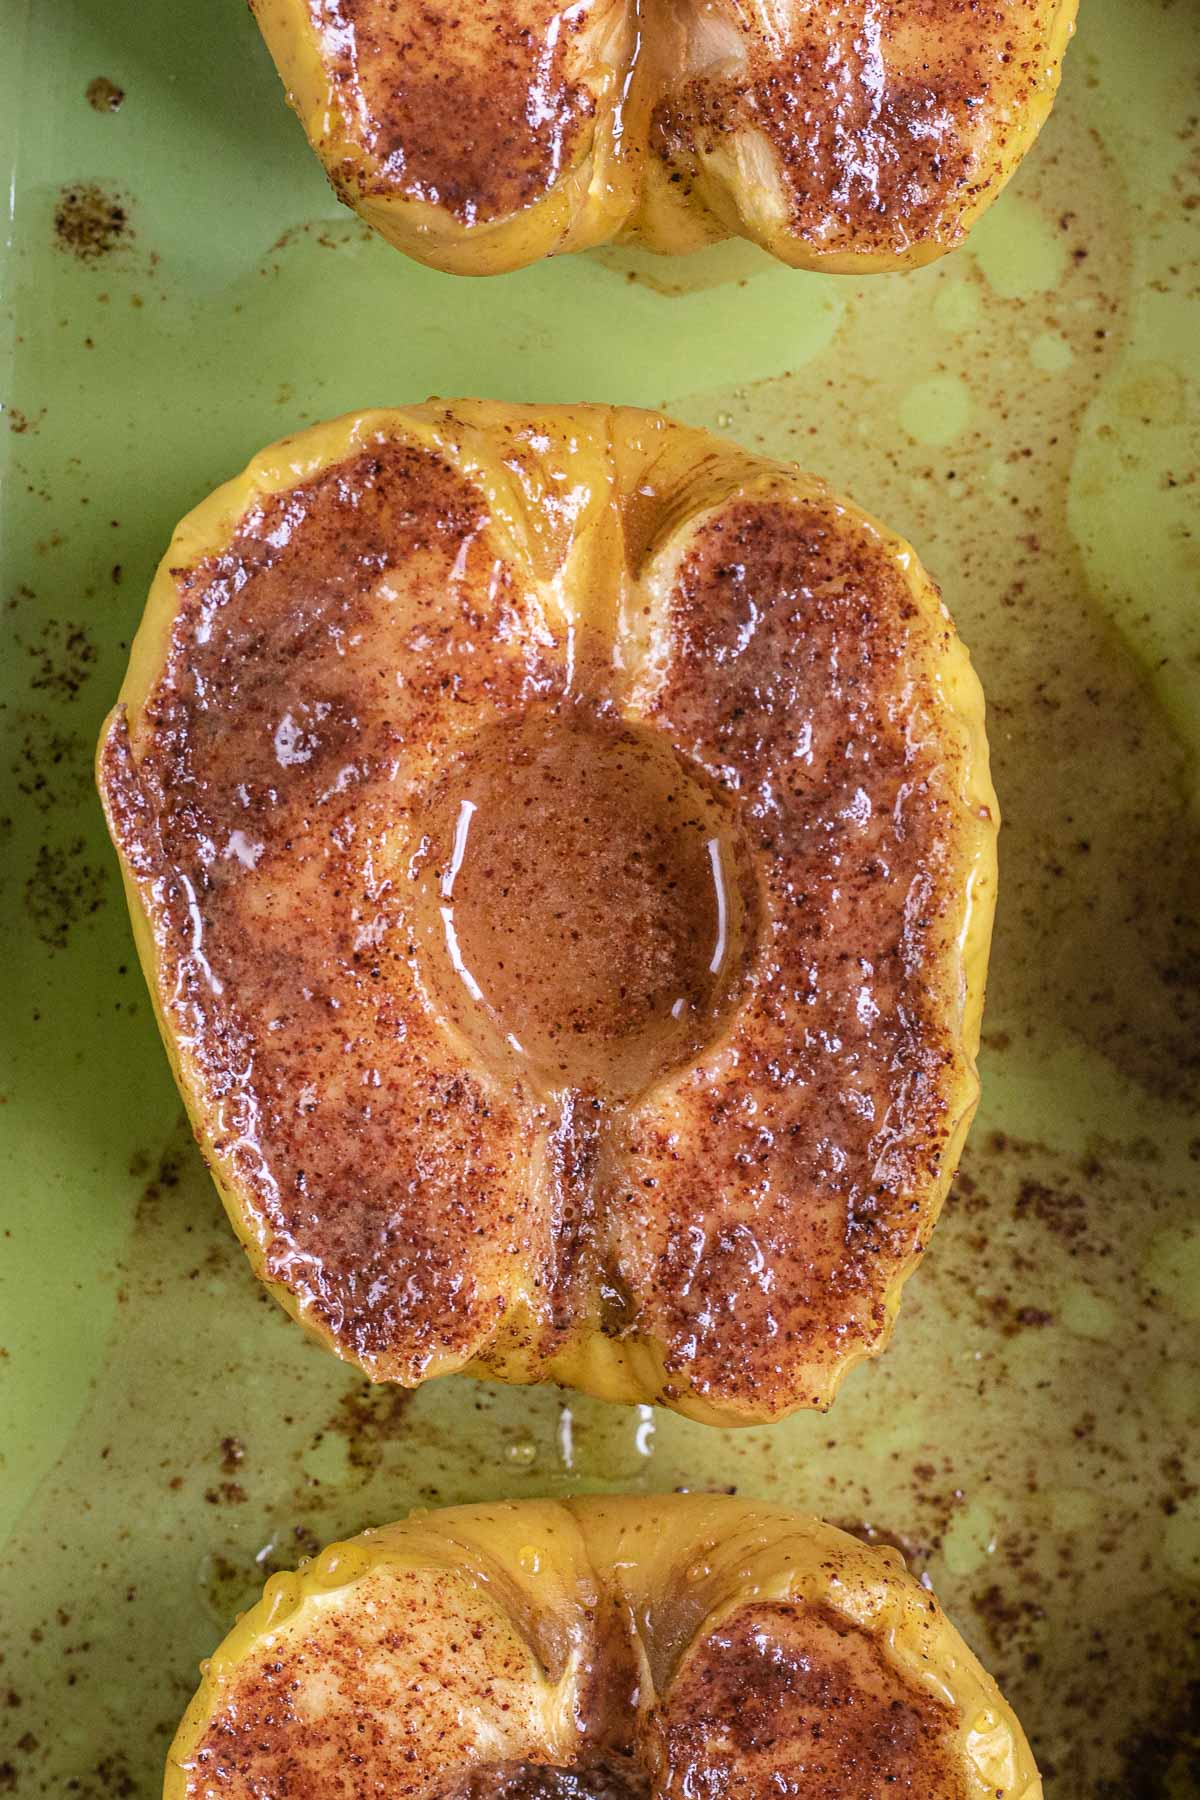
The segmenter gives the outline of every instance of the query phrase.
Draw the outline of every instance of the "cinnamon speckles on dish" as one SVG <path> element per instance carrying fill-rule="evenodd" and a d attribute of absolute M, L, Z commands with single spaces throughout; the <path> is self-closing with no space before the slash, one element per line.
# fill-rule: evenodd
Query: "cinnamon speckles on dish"
<path fill-rule="evenodd" d="M 99 910 L 107 896 L 108 871 L 104 866 L 91 861 L 90 847 L 83 838 L 73 838 L 62 844 L 44 843 L 39 847 L 33 868 L 25 883 L 24 898 L 29 923 L 39 939 L 52 950 L 66 950 L 73 929 Z"/>
<path fill-rule="evenodd" d="M 85 96 L 90 107 L 98 113 L 115 113 L 122 107 L 125 97 L 125 91 L 106 76 L 101 75 L 94 78 L 89 82 L 85 91 Z"/>
<path fill-rule="evenodd" d="M 54 237 L 59 248 L 84 264 L 97 264 L 130 239 L 132 232 L 128 203 L 121 195 L 94 182 L 85 182 L 63 188 L 55 203 L 53 218 Z"/>

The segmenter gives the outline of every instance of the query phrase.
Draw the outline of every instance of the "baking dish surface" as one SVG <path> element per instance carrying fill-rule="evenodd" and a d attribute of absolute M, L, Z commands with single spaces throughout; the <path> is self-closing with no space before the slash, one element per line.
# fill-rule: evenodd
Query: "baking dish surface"
<path fill-rule="evenodd" d="M 1177 1790 L 1196 1756 L 1186 1648 L 1200 1590 L 1196 1422 L 1200 1256 L 1196 1226 L 1196 611 L 1194 330 L 1197 34 L 1187 8 L 1140 0 L 1087 0 L 1056 113 L 1010 188 L 960 252 L 909 277 L 861 280 L 795 274 L 741 243 L 675 261 L 606 249 L 480 282 L 438 274 L 398 257 L 337 206 L 287 109 L 252 21 L 237 0 L 168 8 L 164 0 L 2 0 L 0 147 L 13 179 L 0 334 L 0 550 L 4 602 L 0 918 L 4 963 L 0 1300 L 0 1610 L 9 1708 L 0 1708 L 0 1784 L 19 1794 L 150 1795 L 197 1663 L 269 1571 L 410 1506 L 534 1493 L 722 1488 L 811 1509 L 903 1548 L 998 1677 L 1029 1731 L 1055 1800 Z M 524 401 L 593 399 L 656 407 L 817 471 L 910 537 L 941 586 L 984 681 L 1003 829 L 1001 892 L 982 1060 L 984 1099 L 955 1189 L 883 1362 L 853 1374 L 833 1412 L 731 1434 L 650 1410 L 451 1380 L 417 1396 L 374 1388 L 309 1345 L 258 1294 L 181 1118 L 140 978 L 89 769 L 94 733 L 116 690 L 153 568 L 178 517 L 271 438 L 346 409 L 466 392 Z"/>

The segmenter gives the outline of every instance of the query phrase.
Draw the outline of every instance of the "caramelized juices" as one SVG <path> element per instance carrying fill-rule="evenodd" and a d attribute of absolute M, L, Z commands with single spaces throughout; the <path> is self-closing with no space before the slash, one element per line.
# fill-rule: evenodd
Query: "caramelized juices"
<path fill-rule="evenodd" d="M 485 729 L 448 772 L 430 816 L 422 891 L 429 980 L 446 1015 L 484 1054 L 524 1071 L 544 1095 L 600 1108 L 633 1097 L 698 1051 L 711 1035 L 752 945 L 754 887 L 732 815 L 711 782 L 656 733 L 570 705 Z"/>

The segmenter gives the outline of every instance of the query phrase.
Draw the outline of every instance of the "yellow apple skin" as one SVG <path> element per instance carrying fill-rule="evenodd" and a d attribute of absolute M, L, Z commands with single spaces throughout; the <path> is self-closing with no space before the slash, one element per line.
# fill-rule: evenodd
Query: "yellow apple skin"
<path fill-rule="evenodd" d="M 856 274 L 920 267 L 959 244 L 1012 175 L 1052 109 L 1077 0 L 900 0 L 883 14 L 866 0 L 836 8 L 789 0 L 588 0 L 567 9 L 550 0 L 386 0 L 251 0 L 288 96 L 339 197 L 395 246 L 422 262 L 460 274 L 494 274 L 615 239 L 678 255 L 729 236 L 746 237 L 792 267 Z"/>
<path fill-rule="evenodd" d="M 710 1792 L 747 1800 L 775 1791 L 872 1800 L 894 1789 L 930 1800 L 1038 1800 L 1043 1791 L 1028 1744 L 1010 1708 L 928 1591 L 908 1574 L 897 1551 L 868 1546 L 814 1518 L 727 1497 L 669 1496 L 477 1505 L 424 1514 L 324 1550 L 294 1574 L 277 1574 L 209 1661 L 169 1753 L 163 1800 L 243 1800 L 286 1791 L 337 1800 L 354 1795 L 579 1794 L 580 1786 L 553 1786 L 552 1771 L 571 1771 L 586 1793 L 671 1797 Z"/>
<path fill-rule="evenodd" d="M 997 877 L 998 804 L 989 778 L 982 689 L 939 596 L 910 547 L 814 478 L 653 414 L 593 407 L 535 409 L 468 401 L 346 416 L 273 445 L 181 522 L 156 576 L 117 704 L 102 731 L 97 777 L 120 858 L 137 945 L 173 1071 L 224 1205 L 260 1279 L 310 1334 L 371 1377 L 411 1386 L 456 1370 L 513 1383 L 553 1381 L 620 1403 L 659 1403 L 709 1424 L 756 1424 L 801 1407 L 827 1408 L 847 1371 L 887 1343 L 906 1280 L 925 1250 L 978 1102 L 977 1055 Z M 934 887 L 936 929 L 919 976 L 937 1049 L 935 1145 L 906 1149 L 893 1198 L 899 1225 L 847 1291 L 788 1292 L 797 1278 L 778 1262 L 771 1318 L 762 1313 L 757 1282 L 729 1288 L 744 1317 L 738 1343 L 715 1323 L 699 1363 L 673 1310 L 679 1287 L 665 1259 L 683 1206 L 698 1220 L 708 1192 L 719 1239 L 722 1198 L 708 1113 L 723 1093 L 738 1093 L 738 1063 L 760 1048 L 748 1005 L 735 998 L 713 1025 L 713 1042 L 614 1109 L 636 1213 L 612 1191 L 597 1229 L 638 1307 L 632 1327 L 606 1329 L 596 1277 L 582 1265 L 564 1320 L 549 1324 L 538 1270 L 556 1232 L 537 1174 L 512 1176 L 511 1204 L 531 1205 L 518 1240 L 468 1238 L 460 1254 L 480 1293 L 500 1296 L 489 1312 L 468 1316 L 439 1301 L 428 1317 L 441 1335 L 418 1355 L 400 1322 L 393 1337 L 370 1342 L 323 1314 L 314 1289 L 272 1257 L 273 1227 L 204 1067 L 179 997 L 178 927 L 163 912 L 162 870 L 150 855 L 138 772 L 153 737 L 153 713 L 182 617 L 180 579 L 221 555 L 255 510 L 389 444 L 431 455 L 481 494 L 496 542 L 518 567 L 552 655 L 588 658 L 589 680 L 619 679 L 618 711 L 659 728 L 654 685 L 682 640 L 664 608 L 697 541 L 734 508 L 816 511 L 827 542 L 841 542 L 903 594 L 912 678 L 929 685 L 921 729 L 937 733 L 937 807 L 946 825 Z M 443 1007 L 429 1027 L 446 1068 L 490 1094 L 492 1147 L 546 1142 L 546 1100 L 497 1067 L 495 1042 L 480 1045 L 471 1020 Z M 789 1354 L 754 1363 L 782 1318 Z M 745 991 L 752 992 L 773 928 L 764 924 Z M 796 1232 L 821 1201 L 816 1190 L 793 1204 Z M 414 1031 L 431 1007 L 396 993 Z M 471 708 L 458 706 L 454 729 L 472 726 Z M 569 528 L 554 497 L 572 494 Z M 763 868 L 751 873 L 768 912 Z M 446 749 L 429 751 L 432 782 Z M 845 1235 L 840 1212 L 830 1226 L 835 1244 Z"/>

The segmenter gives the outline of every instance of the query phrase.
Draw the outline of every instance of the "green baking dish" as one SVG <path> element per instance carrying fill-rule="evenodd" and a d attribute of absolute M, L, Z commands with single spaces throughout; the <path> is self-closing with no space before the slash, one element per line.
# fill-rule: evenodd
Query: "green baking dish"
<path fill-rule="evenodd" d="M 239 0 L 0 0 L 0 158 L 12 175 L 0 329 L 0 593 L 5 607 L 0 818 L 0 1101 L 0 1793 L 149 1797 L 200 1659 L 273 1568 L 412 1505 L 530 1493 L 711 1488 L 785 1500 L 902 1547 L 992 1667 L 1030 1732 L 1054 1799 L 1200 1793 L 1195 1627 L 1200 1606 L 1200 1233 L 1196 1221 L 1200 610 L 1195 543 L 1198 20 L 1167 0 L 1087 0 L 1056 113 L 1025 167 L 963 251 L 917 275 L 859 281 L 795 274 L 736 244 L 674 262 L 606 250 L 475 283 L 410 265 L 338 209 L 286 108 L 252 21 Z M 307 1343 L 257 1291 L 184 1126 L 143 989 L 89 771 L 93 737 L 117 685 L 152 570 L 177 517 L 264 443 L 305 421 L 436 393 L 655 405 L 816 469 L 912 539 L 944 589 L 988 689 L 995 774 L 1006 819 L 980 1112 L 954 1194 L 883 1361 L 855 1373 L 832 1414 L 735 1434 L 556 1394 L 448 1381 L 412 1397 L 367 1386 Z"/>

